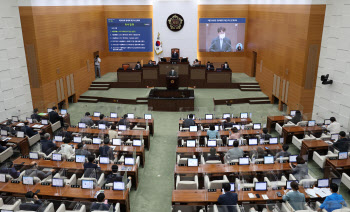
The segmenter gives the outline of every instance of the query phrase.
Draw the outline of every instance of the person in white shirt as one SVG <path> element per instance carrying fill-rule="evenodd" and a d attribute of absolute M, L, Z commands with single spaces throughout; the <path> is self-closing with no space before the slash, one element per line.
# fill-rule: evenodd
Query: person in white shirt
<path fill-rule="evenodd" d="M 96 55 L 94 62 L 95 68 L 95 77 L 98 78 L 96 77 L 100 78 L 101 76 L 100 72 L 100 68 L 101 58 L 100 60 L 99 55 Z"/>
<path fill-rule="evenodd" d="M 70 140 L 69 138 L 64 138 L 63 142 L 65 143 L 60 146 L 61 150 L 57 153 L 64 154 L 66 155 L 66 158 L 68 158 L 72 157 L 75 153 L 75 152 L 74 148 L 70 145 L 69 146 Z"/>
<path fill-rule="evenodd" d="M 335 117 L 332 117 L 330 118 L 331 124 L 327 126 L 327 130 L 331 133 L 329 134 L 335 134 L 339 133 L 341 129 L 340 128 L 340 123 L 336 122 L 336 121 Z"/>

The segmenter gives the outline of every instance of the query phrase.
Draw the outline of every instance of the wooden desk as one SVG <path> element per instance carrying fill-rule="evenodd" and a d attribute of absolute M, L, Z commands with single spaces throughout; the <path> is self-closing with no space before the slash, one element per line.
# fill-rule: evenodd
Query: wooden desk
<path fill-rule="evenodd" d="M 29 124 L 29 127 L 34 129 L 35 130 L 42 130 L 44 134 L 45 133 L 49 133 L 51 136 L 51 138 L 53 134 L 52 129 L 50 124 L 46 125 L 42 126 L 44 127 L 39 128 L 35 128 L 32 126 L 37 125 L 42 125 L 39 123 L 32 123 L 34 124 Z M 16 130 L 21 130 L 19 129 L 23 126 L 17 126 L 21 123 L 24 123 L 22 122 L 15 122 L 8 126 L 10 127 L 14 127 L 18 129 Z M 0 123 L 0 125 L 6 125 L 6 122 L 8 121 L 4 121 Z"/>
<path fill-rule="evenodd" d="M 210 120 L 200 119 L 196 119 L 194 120 L 196 124 L 203 125 L 220 124 L 220 125 L 225 121 L 227 120 L 223 119 L 214 119 Z M 238 124 L 247 124 L 252 123 L 252 120 L 249 118 L 245 119 L 237 118 L 231 118 L 231 122 L 234 122 Z M 181 125 L 182 126 L 184 120 L 179 120 L 179 129 Z"/>
<path fill-rule="evenodd" d="M 68 124 L 69 127 L 70 125 L 70 115 L 68 112 L 66 115 L 62 116 L 62 114 L 58 114 L 62 117 L 63 117 L 63 122 Z M 44 119 L 49 119 L 48 114 L 49 113 L 45 113 L 45 115 L 39 115 Z M 41 114 L 43 113 L 38 113 Z"/>
<path fill-rule="evenodd" d="M 140 138 L 141 134 L 143 136 L 144 142 L 145 147 L 149 150 L 150 146 L 150 138 L 149 133 L 151 132 L 144 130 L 128 130 L 124 131 L 118 131 L 118 135 L 120 136 L 133 137 Z M 109 130 L 103 130 L 88 128 L 83 128 L 85 129 L 74 127 L 76 128 L 70 127 L 66 130 L 69 132 L 76 133 L 96 134 L 101 134 L 99 133 L 108 134 Z"/>
<path fill-rule="evenodd" d="M 291 143 L 293 135 L 299 136 L 305 134 L 305 132 L 309 132 L 314 134 L 318 133 L 322 133 L 322 128 L 318 126 L 310 127 L 292 126 L 288 127 L 283 127 L 282 129 L 282 133 L 284 140 L 285 143 Z"/>
<path fill-rule="evenodd" d="M 345 160 L 331 160 L 328 158 L 327 157 L 324 169 L 324 178 L 329 178 L 332 171 L 337 171 L 341 178 L 342 173 L 344 172 L 349 173 L 350 169 L 350 158 L 349 158 Z"/>
<path fill-rule="evenodd" d="M 192 132 L 186 131 L 179 131 L 178 134 L 178 138 L 189 137 L 203 137 L 207 136 L 207 132 L 205 131 Z M 262 130 L 241 130 L 238 132 L 242 135 L 248 135 L 261 134 L 262 132 Z M 230 135 L 230 131 L 221 130 L 219 131 L 220 135 L 221 136 L 228 136 Z"/>
<path fill-rule="evenodd" d="M 207 83 L 223 83 L 229 84 L 227 83 L 232 83 L 232 70 L 230 69 L 225 69 L 227 70 L 216 71 L 210 70 L 206 70 L 206 75 Z"/>
<path fill-rule="evenodd" d="M 269 134 L 271 131 L 271 129 L 274 129 L 276 123 L 281 124 L 279 125 L 284 126 L 282 125 L 288 121 L 288 119 L 284 116 L 268 116 L 267 119 L 267 123 L 266 127 L 267 127 Z"/>
<path fill-rule="evenodd" d="M 40 184 L 29 186 L 24 185 L 21 183 L 13 183 L 7 182 L 9 183 L 0 183 L 0 191 L 13 194 L 15 196 L 22 196 L 29 190 L 33 192 L 40 190 L 40 193 L 38 194 L 39 198 L 44 199 L 53 199 L 64 200 L 68 199 L 72 201 L 92 201 L 90 202 L 96 201 L 95 195 L 97 191 L 102 189 L 99 187 L 95 188 L 91 196 L 91 189 L 73 188 L 69 187 L 71 186 L 66 186 L 61 189 L 61 193 L 58 193 L 58 189 L 56 187 L 41 185 Z M 123 211 L 130 212 L 129 194 L 128 190 L 122 191 L 116 191 L 109 189 L 111 190 L 104 190 L 104 193 L 108 202 L 115 203 L 119 202 L 121 204 Z"/>
<path fill-rule="evenodd" d="M 24 163 L 23 165 L 26 166 L 33 166 L 30 164 L 34 161 L 35 161 L 39 167 L 46 168 L 62 169 L 66 169 L 73 172 L 78 171 L 79 173 L 83 173 L 84 169 L 83 163 L 70 162 L 64 161 L 56 162 L 58 161 L 47 160 L 41 159 L 37 160 L 33 160 L 28 158 L 23 158 L 19 157 L 12 162 L 16 165 L 18 165 Z M 132 182 L 135 186 L 136 190 L 138 186 L 138 166 L 136 165 L 132 166 L 122 165 L 118 164 L 118 170 L 122 173 L 126 172 L 121 168 L 128 167 L 132 167 L 132 169 L 128 171 L 127 172 L 129 176 L 132 176 Z M 99 164 L 101 171 L 102 171 L 106 173 L 111 172 L 111 168 L 113 164 Z"/>
<path fill-rule="evenodd" d="M 20 151 L 22 155 L 28 155 L 29 153 L 29 144 L 28 139 L 27 137 L 21 138 L 10 136 L 6 136 L 11 138 L 10 140 L 6 141 L 6 146 L 11 147 L 9 146 L 15 147 L 19 147 Z M 13 143 L 16 145 L 14 146 L 12 145 L 8 145 L 8 143 Z"/>
<path fill-rule="evenodd" d="M 117 74 L 118 82 L 133 83 L 141 83 L 142 81 L 142 70 L 134 70 L 130 69 L 126 70 L 122 69 L 118 69 Z"/>
<path fill-rule="evenodd" d="M 314 151 L 320 152 L 324 153 L 325 151 L 326 155 L 329 147 L 329 144 L 322 140 L 314 140 L 304 141 L 303 139 L 300 154 L 303 155 L 309 154 L 308 155 L 308 157 L 311 158 L 313 154 Z"/>
<path fill-rule="evenodd" d="M 134 124 L 135 125 L 139 124 L 145 126 L 146 124 L 146 119 L 128 119 L 129 122 Z M 152 136 L 154 133 L 154 120 L 153 118 L 149 120 L 148 121 L 149 129 Z M 112 118 L 108 117 L 107 119 L 106 117 L 103 119 L 109 122 L 113 122 L 115 123 L 119 122 L 121 118 Z M 95 117 L 91 116 L 91 118 L 94 122 L 98 122 L 100 119 L 99 117 Z"/>
<path fill-rule="evenodd" d="M 172 204 L 195 204 L 206 205 L 210 204 L 217 203 L 217 200 L 222 193 L 218 188 L 216 192 L 209 192 L 206 190 L 173 190 L 172 195 Z M 247 202 L 261 203 L 265 203 L 268 201 L 282 201 L 282 197 L 278 197 L 275 193 L 279 191 L 283 195 L 285 190 L 276 190 L 268 189 L 268 191 L 237 191 L 238 197 L 238 203 Z M 305 197 L 308 201 L 311 197 L 307 195 L 304 188 L 300 187 L 299 191 L 305 194 Z M 260 198 L 249 198 L 248 193 L 260 194 Z M 264 200 L 262 197 L 263 194 L 266 194 L 269 198 L 268 200 Z"/>

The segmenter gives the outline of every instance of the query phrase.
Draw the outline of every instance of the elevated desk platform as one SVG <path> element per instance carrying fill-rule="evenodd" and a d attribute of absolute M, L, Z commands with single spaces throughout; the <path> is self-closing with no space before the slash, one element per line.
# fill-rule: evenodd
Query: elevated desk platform
<path fill-rule="evenodd" d="M 159 111 L 180 111 L 180 109 L 183 111 L 193 111 L 194 109 L 194 91 L 185 89 L 186 90 L 176 90 L 156 89 L 152 89 L 150 92 L 148 99 L 148 106 L 150 110 Z"/>

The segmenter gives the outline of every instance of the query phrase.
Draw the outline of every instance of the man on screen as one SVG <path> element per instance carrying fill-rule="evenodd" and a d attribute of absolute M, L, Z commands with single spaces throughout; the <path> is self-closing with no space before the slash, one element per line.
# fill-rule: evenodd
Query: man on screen
<path fill-rule="evenodd" d="M 218 33 L 218 37 L 214 38 L 211 43 L 211 45 L 209 49 L 209 52 L 231 52 L 232 50 L 231 41 L 229 38 L 225 37 L 225 33 L 226 29 L 224 27 L 220 27 L 217 29 Z"/>

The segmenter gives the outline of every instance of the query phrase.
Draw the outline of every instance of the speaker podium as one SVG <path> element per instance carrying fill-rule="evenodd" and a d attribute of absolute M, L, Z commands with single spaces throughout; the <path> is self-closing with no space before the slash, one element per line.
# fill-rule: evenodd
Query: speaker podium
<path fill-rule="evenodd" d="M 179 86 L 179 77 L 177 76 L 168 76 L 166 77 L 166 81 L 167 89 L 170 90 L 178 90 Z"/>

